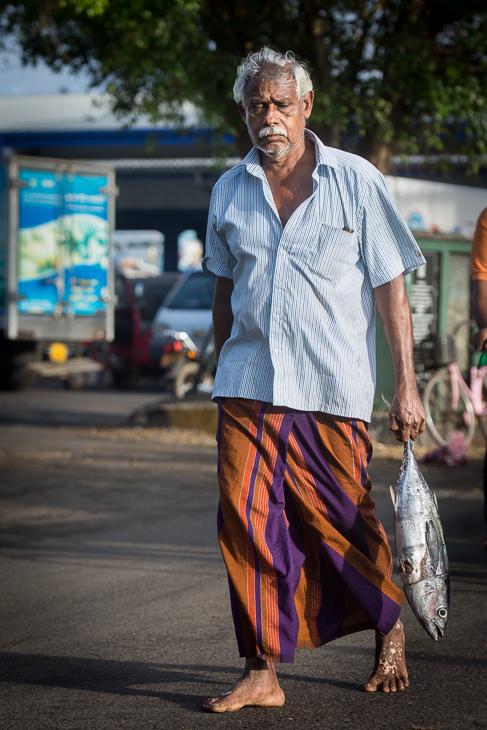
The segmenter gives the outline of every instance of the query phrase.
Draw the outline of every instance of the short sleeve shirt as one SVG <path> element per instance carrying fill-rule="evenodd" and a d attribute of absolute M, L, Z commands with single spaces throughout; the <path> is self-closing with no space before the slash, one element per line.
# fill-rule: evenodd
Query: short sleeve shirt
<path fill-rule="evenodd" d="M 474 236 L 471 257 L 471 276 L 472 280 L 487 280 L 487 208 L 485 208 L 480 215 L 477 224 Z"/>
<path fill-rule="evenodd" d="M 203 267 L 207 274 L 233 279 L 232 307 L 234 318 L 231 336 L 223 346 L 216 375 L 213 397 L 236 397 L 260 400 L 303 411 L 317 411 L 370 421 L 375 389 L 375 311 L 373 289 L 426 263 L 419 248 L 393 202 L 383 177 L 374 166 L 358 156 L 325 147 L 314 134 L 306 132 L 315 144 L 316 165 L 313 175 L 313 193 L 294 212 L 283 229 L 267 179 L 260 163 L 259 151 L 254 148 L 244 160 L 221 177 L 214 188 L 210 207 L 205 257 Z"/>

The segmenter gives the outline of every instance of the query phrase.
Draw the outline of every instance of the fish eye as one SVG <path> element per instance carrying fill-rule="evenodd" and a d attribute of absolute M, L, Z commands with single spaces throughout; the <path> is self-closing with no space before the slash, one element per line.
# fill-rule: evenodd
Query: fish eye
<path fill-rule="evenodd" d="M 439 608 L 437 612 L 438 616 L 443 619 L 447 617 L 448 615 L 448 610 L 445 608 Z"/>

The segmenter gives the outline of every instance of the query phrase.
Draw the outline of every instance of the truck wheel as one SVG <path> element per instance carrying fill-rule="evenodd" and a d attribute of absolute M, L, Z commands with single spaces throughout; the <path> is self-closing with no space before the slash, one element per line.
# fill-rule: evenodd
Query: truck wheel
<path fill-rule="evenodd" d="M 37 378 L 36 374 L 21 365 L 13 365 L 0 368 L 0 390 L 16 390 L 18 391 L 27 389 L 33 385 Z"/>
<path fill-rule="evenodd" d="M 85 386 L 87 378 L 85 373 L 73 373 L 63 380 L 64 387 L 67 389 L 77 390 L 81 389 Z"/>
<path fill-rule="evenodd" d="M 16 390 L 24 390 L 29 388 L 35 383 L 37 379 L 37 375 L 32 371 L 20 366 L 13 369 L 12 376 L 12 388 Z"/>

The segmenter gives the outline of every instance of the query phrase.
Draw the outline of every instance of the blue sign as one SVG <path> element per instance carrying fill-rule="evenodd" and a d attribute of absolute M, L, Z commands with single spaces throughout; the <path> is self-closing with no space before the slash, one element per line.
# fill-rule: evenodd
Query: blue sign
<path fill-rule="evenodd" d="M 19 312 L 33 314 L 57 314 L 92 315 L 106 308 L 105 297 L 107 286 L 109 239 L 107 177 L 87 174 L 60 174 L 35 170 L 21 170 L 19 176 L 22 181 L 19 196 L 18 268 L 19 280 Z"/>

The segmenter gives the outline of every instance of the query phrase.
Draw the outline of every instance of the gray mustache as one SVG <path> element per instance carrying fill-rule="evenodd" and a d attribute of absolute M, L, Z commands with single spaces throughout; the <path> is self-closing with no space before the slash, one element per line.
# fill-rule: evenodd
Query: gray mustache
<path fill-rule="evenodd" d="M 278 126 L 274 126 L 268 127 L 262 129 L 259 133 L 259 138 L 266 137 L 272 135 L 279 135 L 283 136 L 287 138 L 288 137 L 287 133 L 285 129 Z"/>

